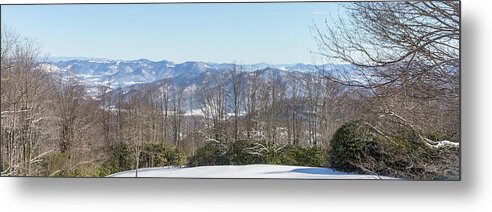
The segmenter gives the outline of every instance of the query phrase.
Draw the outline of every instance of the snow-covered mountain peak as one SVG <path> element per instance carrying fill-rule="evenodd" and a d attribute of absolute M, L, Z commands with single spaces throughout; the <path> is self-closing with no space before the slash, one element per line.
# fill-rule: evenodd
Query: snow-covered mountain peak
<path fill-rule="evenodd" d="M 42 63 L 40 67 L 53 74 L 62 75 L 69 72 L 77 79 L 90 86 L 108 85 L 114 88 L 123 87 L 136 84 L 149 83 L 158 81 L 164 79 L 172 79 L 176 84 L 183 85 L 188 85 L 198 81 L 205 75 L 212 75 L 230 70 L 235 66 L 231 63 L 216 63 L 197 61 L 189 61 L 181 63 L 174 63 L 168 60 L 152 61 L 144 58 L 136 60 L 116 60 L 96 58 L 71 58 L 64 60 L 59 60 Z M 260 64 L 241 64 L 240 70 L 248 72 L 259 70 L 263 78 L 268 75 L 283 78 L 288 73 L 312 72 L 316 70 L 316 65 L 299 63 L 291 64 L 270 64 L 262 63 Z"/>

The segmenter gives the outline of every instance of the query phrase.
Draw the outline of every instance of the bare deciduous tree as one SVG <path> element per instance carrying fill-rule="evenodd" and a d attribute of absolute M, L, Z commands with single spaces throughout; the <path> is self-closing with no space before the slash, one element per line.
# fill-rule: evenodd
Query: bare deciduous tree
<path fill-rule="evenodd" d="M 319 53 L 327 62 L 348 63 L 352 66 L 339 66 L 328 69 L 323 69 L 326 78 L 337 83 L 359 90 L 360 95 L 371 100 L 372 104 L 367 109 L 375 114 L 374 119 L 400 123 L 420 135 L 422 142 L 434 147 L 437 143 L 426 138 L 422 135 L 422 131 L 446 132 L 446 134 L 457 135 L 459 131 L 459 46 L 460 29 L 459 25 L 460 1 L 445 1 L 441 2 L 358 2 L 347 5 L 349 19 L 339 19 L 336 27 L 327 26 L 325 32 L 316 25 L 312 30 L 319 47 Z"/>
<path fill-rule="evenodd" d="M 39 49 L 36 43 L 28 39 L 23 39 L 14 32 L 2 27 L 1 60 L 1 136 L 2 150 L 1 155 L 2 163 L 0 167 L 2 175 L 39 175 L 43 173 L 38 169 L 42 158 L 54 151 L 53 146 L 53 140 L 48 127 L 52 125 L 55 120 L 50 109 L 51 104 L 50 99 L 51 89 L 50 84 L 45 82 L 50 80 L 49 76 L 42 70 L 38 66 Z"/>
<path fill-rule="evenodd" d="M 235 120 L 233 125 L 234 131 L 233 133 L 234 141 L 238 141 L 239 127 L 239 118 L 241 107 L 243 102 L 244 88 L 244 82 L 242 79 L 241 75 L 244 71 L 242 67 L 234 63 L 232 69 L 229 71 L 228 76 L 229 85 L 227 87 L 227 94 L 228 104 L 229 108 L 233 111 L 234 115 L 233 119 Z"/>

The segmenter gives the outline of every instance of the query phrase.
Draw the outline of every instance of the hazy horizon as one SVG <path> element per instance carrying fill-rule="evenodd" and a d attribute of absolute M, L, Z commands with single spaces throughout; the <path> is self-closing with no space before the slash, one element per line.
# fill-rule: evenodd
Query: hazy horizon
<path fill-rule="evenodd" d="M 330 2 L 310 3 L 262 3 L 166 4 L 113 4 L 65 5 L 2 5 L 2 27 L 9 27 L 23 36 L 31 38 L 40 44 L 44 54 L 56 57 L 87 57 L 129 60 L 144 58 L 157 61 L 164 59 L 179 63 L 187 61 L 203 61 L 219 63 L 266 63 L 277 64 L 298 63 L 313 64 L 315 60 L 311 51 L 317 51 L 316 43 L 313 39 L 309 27 L 315 25 L 324 25 L 325 18 L 331 24 L 330 18 L 340 15 L 340 3 Z"/>
<path fill-rule="evenodd" d="M 306 63 L 298 62 L 294 61 L 286 63 L 273 63 L 263 62 L 245 63 L 238 61 L 224 62 L 196 60 L 191 59 L 182 61 L 175 61 L 164 58 L 159 59 L 137 58 L 124 59 L 118 58 L 105 58 L 101 57 L 79 56 L 53 56 L 47 55 L 49 56 L 42 56 L 41 59 L 42 60 L 54 62 L 60 61 L 81 60 L 93 60 L 97 61 L 97 60 L 120 61 L 135 61 L 145 59 L 143 60 L 148 60 L 152 62 L 156 62 L 165 61 L 172 62 L 177 64 L 189 62 L 201 62 L 205 63 L 224 64 L 233 64 L 235 63 L 239 65 L 251 65 L 258 64 L 279 65 L 293 65 L 297 64 L 312 65 L 344 65 L 349 64 L 341 62 L 339 63 Z"/>

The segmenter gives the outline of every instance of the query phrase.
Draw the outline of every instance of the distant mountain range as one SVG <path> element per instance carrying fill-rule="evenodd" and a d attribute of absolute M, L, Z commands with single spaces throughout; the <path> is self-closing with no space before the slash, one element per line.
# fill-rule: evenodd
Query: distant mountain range
<path fill-rule="evenodd" d="M 208 72 L 212 73 L 217 72 L 219 73 L 230 69 L 235 65 L 230 63 L 218 63 L 191 61 L 177 64 L 173 62 L 165 60 L 159 61 L 151 61 L 146 59 L 132 60 L 113 60 L 97 58 L 84 58 L 80 59 L 64 58 L 56 58 L 42 64 L 41 67 L 50 73 L 57 75 L 69 75 L 83 82 L 88 85 L 107 85 L 113 88 L 119 88 L 136 84 L 149 83 L 164 79 L 185 79 L 189 80 L 198 77 L 202 74 Z M 251 64 L 241 65 L 242 70 L 246 72 L 255 70 L 259 70 L 269 68 L 284 72 L 301 72 L 303 73 L 316 72 L 316 66 L 311 64 L 272 64 L 260 63 L 258 64 Z"/>
<path fill-rule="evenodd" d="M 63 80 L 71 79 L 75 79 L 87 86 L 87 94 L 94 98 L 100 95 L 99 90 L 100 85 L 108 87 L 111 94 L 121 93 L 128 94 L 145 90 L 153 90 L 157 91 L 163 87 L 167 86 L 178 87 L 188 90 L 202 87 L 205 79 L 212 79 L 226 76 L 229 70 L 233 68 L 235 64 L 227 63 L 217 63 L 193 61 L 181 63 L 175 63 L 167 60 L 157 61 L 151 61 L 147 59 L 131 60 L 113 60 L 98 58 L 78 58 L 76 59 L 69 58 L 64 59 L 53 60 L 41 63 L 40 67 L 50 74 Z M 315 81 L 321 77 L 318 70 L 318 66 L 311 64 L 272 64 L 261 63 L 257 64 L 238 64 L 241 80 L 246 80 L 253 77 L 253 70 L 265 82 L 272 79 L 278 80 L 281 82 L 298 83 L 301 87 L 307 83 Z M 346 65 L 339 64 L 335 65 L 325 65 L 321 67 L 326 73 L 336 69 L 351 69 L 352 65 Z"/>

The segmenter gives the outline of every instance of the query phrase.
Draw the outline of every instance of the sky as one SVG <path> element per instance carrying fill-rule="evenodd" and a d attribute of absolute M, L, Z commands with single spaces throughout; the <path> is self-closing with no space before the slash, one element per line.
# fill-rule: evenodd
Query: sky
<path fill-rule="evenodd" d="M 108 4 L 86 5 L 1 5 L 1 27 L 8 27 L 23 36 L 34 40 L 40 44 L 42 52 L 48 56 L 79 57 L 90 57 L 128 60 L 145 58 L 156 61 L 169 60 L 174 62 L 199 61 L 226 63 L 234 62 L 243 63 L 314 63 L 312 51 L 318 50 L 309 28 L 315 24 L 323 25 L 326 18 L 331 25 L 331 17 L 343 16 L 342 7 L 339 3 L 323 2 L 325 3 L 242 3 L 226 4 L 222 3 L 206 4 Z"/>

